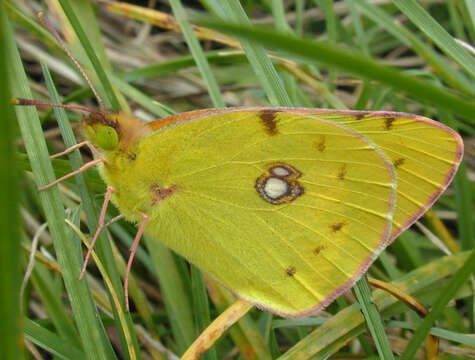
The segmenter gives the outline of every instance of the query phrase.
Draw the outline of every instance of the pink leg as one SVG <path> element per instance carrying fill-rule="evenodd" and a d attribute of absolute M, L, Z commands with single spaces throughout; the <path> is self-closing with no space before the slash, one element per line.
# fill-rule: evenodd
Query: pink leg
<path fill-rule="evenodd" d="M 97 165 L 99 163 L 104 161 L 104 159 L 100 158 L 89 162 L 83 165 L 82 167 L 77 170 L 65 175 L 51 183 L 44 186 L 38 188 L 39 192 L 47 189 L 70 177 L 82 172 L 93 166 Z"/>
<path fill-rule="evenodd" d="M 128 260 L 127 267 L 124 279 L 124 293 L 126 304 L 126 308 L 128 312 L 129 310 L 128 287 L 128 281 L 133 260 L 140 240 L 144 231 L 148 218 L 147 214 L 139 213 L 143 220 L 138 230 L 131 248 L 131 253 Z"/>
<path fill-rule="evenodd" d="M 69 153 L 76 149 L 86 145 L 90 145 L 88 141 L 82 141 L 84 142 L 77 143 L 77 144 L 70 147 L 59 153 L 50 156 L 51 159 L 56 158 Z"/>
<path fill-rule="evenodd" d="M 87 146 L 93 154 L 94 155 L 99 158 L 101 157 L 99 151 L 88 141 L 84 141 L 70 147 L 59 153 L 50 156 L 51 159 L 56 158 L 69 153 L 76 149 L 81 147 L 83 146 Z"/>
<path fill-rule="evenodd" d="M 98 224 L 98 226 L 85 258 L 82 269 L 80 274 L 79 279 L 82 279 L 84 276 L 88 262 L 95 244 L 99 235 L 101 231 L 104 226 L 104 224 L 106 212 L 111 195 L 114 190 L 111 186 L 107 187 L 107 191 L 105 197 L 102 207 Z"/>

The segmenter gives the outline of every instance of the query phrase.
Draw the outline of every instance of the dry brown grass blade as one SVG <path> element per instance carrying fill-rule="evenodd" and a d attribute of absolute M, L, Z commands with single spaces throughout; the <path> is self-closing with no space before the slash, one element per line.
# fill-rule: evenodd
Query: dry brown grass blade
<path fill-rule="evenodd" d="M 419 300 L 412 296 L 402 291 L 398 288 L 389 283 L 385 282 L 372 278 L 368 278 L 369 283 L 373 286 L 383 290 L 389 293 L 407 305 L 415 311 L 422 317 L 426 317 L 429 311 Z M 426 358 L 429 360 L 436 359 L 438 355 L 439 351 L 439 338 L 429 334 L 427 338 L 426 345 Z"/>
<path fill-rule="evenodd" d="M 247 312 L 253 308 L 253 304 L 240 299 L 228 308 L 210 324 L 206 330 L 202 332 L 198 338 L 192 344 L 181 358 L 183 360 L 192 360 L 199 359 L 201 355 L 213 345 L 227 329 L 244 316 Z"/>

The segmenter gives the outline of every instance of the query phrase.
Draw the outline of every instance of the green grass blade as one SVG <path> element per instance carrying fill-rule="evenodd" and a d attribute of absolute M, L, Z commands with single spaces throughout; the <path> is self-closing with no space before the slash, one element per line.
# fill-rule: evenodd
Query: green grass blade
<path fill-rule="evenodd" d="M 423 43 L 415 34 L 400 23 L 394 20 L 394 18 L 379 7 L 364 0 L 355 0 L 348 3 L 351 8 L 356 8 L 373 21 L 405 45 L 412 48 L 417 54 L 423 58 L 434 67 L 434 72 L 440 73 L 446 80 L 448 84 L 468 94 L 475 94 L 475 86 L 461 73 L 453 68 L 451 64 L 431 48 Z"/>
<path fill-rule="evenodd" d="M 424 340 L 437 319 L 440 317 L 447 304 L 454 296 L 456 292 L 475 272 L 475 250 L 472 250 L 470 255 L 460 269 L 456 273 L 442 293 L 432 308 L 430 312 L 424 319 L 415 332 L 412 338 L 400 358 L 402 360 L 408 360 L 413 359 L 416 352 L 419 348 Z"/>
<path fill-rule="evenodd" d="M 193 67 L 195 63 L 193 56 L 185 55 L 185 56 L 139 68 L 120 74 L 120 78 L 125 81 L 129 82 L 167 75 L 189 67 Z M 204 52 L 208 62 L 214 64 L 237 64 L 247 62 L 244 54 L 223 54 L 221 50 L 219 51 L 212 51 Z"/>
<path fill-rule="evenodd" d="M 79 244 L 71 241 L 71 233 L 64 223 L 64 207 L 57 187 L 39 193 L 39 195 L 53 240 L 59 263 L 63 273 L 64 280 L 80 335 L 84 351 L 89 359 L 114 359 L 115 355 L 100 322 L 86 282 L 78 280 L 81 263 Z M 46 185 L 54 180 L 53 170 L 51 164 L 36 109 L 29 107 L 17 107 L 15 110 L 35 178 L 38 185 Z M 4 50 L 8 57 L 9 71 L 9 82 L 15 86 L 12 96 L 31 98 L 28 82 L 21 63 L 14 39 L 6 19 L 3 19 L 2 28 L 6 29 L 6 46 Z"/>
<path fill-rule="evenodd" d="M 255 27 L 230 24 L 213 20 L 208 20 L 200 22 L 204 25 L 238 37 L 242 37 L 258 42 L 263 45 L 275 48 L 317 63 L 323 63 L 330 67 L 336 68 L 368 79 L 375 80 L 407 93 L 419 100 L 428 104 L 437 104 L 437 107 L 447 109 L 471 121 L 475 112 L 475 104 L 471 101 L 467 100 L 444 89 L 405 74 L 398 70 L 380 64 L 362 55 L 353 53 L 336 46 L 326 43 L 306 40 L 284 34 L 280 34 Z"/>
<path fill-rule="evenodd" d="M 265 51 L 262 47 L 242 39 L 241 44 L 256 75 L 259 81 L 259 83 L 264 89 L 271 105 L 276 106 L 292 106 L 291 101 L 275 68 Z M 238 0 L 230 0 L 222 3 L 222 6 L 226 13 L 226 19 L 234 23 L 241 24 L 244 26 L 251 24 L 240 4 Z"/>
<path fill-rule="evenodd" d="M 186 294 L 185 289 L 172 255 L 171 250 L 157 240 L 147 236 L 145 236 L 146 243 L 151 255 L 152 261 L 155 267 L 157 275 L 162 291 L 173 334 L 178 347 L 178 351 L 181 355 L 195 339 L 195 331 L 190 302 Z"/>
<path fill-rule="evenodd" d="M 62 292 L 58 292 L 52 277 L 48 270 L 43 265 L 35 264 L 34 271 L 32 272 L 30 280 L 42 303 L 46 309 L 58 333 L 64 340 L 79 348 L 81 347 L 77 331 L 71 318 L 62 303 Z"/>
<path fill-rule="evenodd" d="M 472 347 L 475 347 L 475 340 L 471 334 L 463 334 L 439 328 L 434 327 L 430 329 L 430 334 L 447 340 Z M 418 326 L 418 324 L 414 323 L 398 321 L 393 320 L 389 322 L 388 321 L 387 326 L 390 327 L 415 330 Z"/>
<path fill-rule="evenodd" d="M 170 4 L 176 19 L 179 24 L 190 50 L 205 82 L 214 107 L 224 107 L 225 105 L 224 101 L 222 98 L 218 84 L 213 74 L 200 45 L 187 18 L 185 11 L 180 1 L 181 0 L 170 0 Z"/>
<path fill-rule="evenodd" d="M 209 301 L 202 273 L 201 273 L 200 269 L 193 265 L 191 265 L 191 282 L 193 302 L 193 309 L 196 329 L 198 335 L 207 328 L 207 327 L 211 322 Z M 218 359 L 215 347 L 211 347 L 203 356 L 203 360 L 216 360 Z"/>
<path fill-rule="evenodd" d="M 24 334 L 27 339 L 51 353 L 60 358 L 69 360 L 80 359 L 85 359 L 86 355 L 78 348 L 69 343 L 62 338 L 50 331 L 42 327 L 38 324 L 30 319 L 26 319 L 25 324 Z"/>
<path fill-rule="evenodd" d="M 475 31 L 475 3 L 471 0 L 465 0 L 465 5 L 467 10 L 468 16 L 469 21 L 467 21 L 467 26 L 469 30 L 469 33 L 473 34 Z M 472 37 L 472 40 L 475 40 L 475 38 Z"/>
<path fill-rule="evenodd" d="M 96 250 L 101 254 L 104 264 L 108 264 L 109 276 L 111 279 L 116 293 L 123 293 L 123 289 L 113 256 L 111 246 L 104 231 L 99 238 Z M 94 234 L 97 228 L 98 224 L 99 213 L 96 211 L 97 207 L 85 182 L 83 174 L 76 174 L 76 181 L 80 190 L 80 194 L 90 229 L 91 233 Z M 124 333 L 133 334 L 132 341 L 135 349 L 132 353 L 139 354 L 139 348 L 135 334 L 132 328 L 132 322 L 128 313 L 127 317 L 126 328 L 123 328 L 124 323 L 119 320 L 119 313 L 114 305 L 115 303 L 109 293 L 109 298 L 113 311 L 117 327 L 121 331 L 119 332 L 122 345 L 124 350 L 128 348 Z M 76 142 L 73 131 L 64 109 L 60 108 L 54 108 L 54 110 L 66 147 L 70 147 L 76 144 Z M 53 82 L 53 80 L 46 65 L 41 61 L 42 70 L 44 74 L 47 87 L 53 102 L 59 103 L 59 96 Z M 78 148 L 69 155 L 73 170 L 78 170 L 83 164 Z M 119 300 L 124 311 L 125 303 L 122 295 Z M 125 350 L 124 353 L 129 353 Z"/>
<path fill-rule="evenodd" d="M 327 359 L 353 338 L 365 331 L 364 319 L 361 315 L 361 308 L 357 303 L 342 310 L 328 319 L 320 326 L 281 356 L 279 360 Z M 446 289 L 440 289 L 440 282 L 443 278 L 452 274 L 462 267 L 471 254 L 466 252 L 455 255 L 444 257 L 424 265 L 394 281 L 393 284 L 408 294 L 427 294 L 432 290 L 438 293 Z M 377 289 L 373 294 L 373 298 L 378 309 L 384 319 L 407 311 L 407 307 L 389 294 Z"/>
<path fill-rule="evenodd" d="M 473 77 L 475 77 L 475 59 L 464 47 L 457 43 L 443 27 L 437 22 L 433 18 L 427 11 L 414 0 L 393 0 L 393 2 L 409 19 L 435 43 L 440 47 L 445 54 L 453 59 Z"/>
<path fill-rule="evenodd" d="M 0 274 L 2 274 L 0 284 L 0 342 L 1 355 L 6 359 L 22 359 L 22 354 L 20 334 L 21 330 L 21 322 L 19 305 L 20 301 L 19 297 L 21 277 L 20 255 L 21 251 L 20 247 L 19 192 L 18 171 L 14 145 L 15 133 L 13 110 L 9 102 L 9 89 L 6 71 L 7 58 L 10 54 L 3 50 L 0 56 L 0 108 L 3 109 L 2 129 L 0 133 L 0 173 L 2 174 L 0 182 L 0 224 L 1 234 L 0 249 Z M 0 2 L 0 48 L 6 49 L 5 41 L 8 24 L 4 6 Z"/>
<path fill-rule="evenodd" d="M 380 316 L 373 300 L 370 287 L 366 276 L 363 276 L 355 285 L 353 289 L 361 308 L 370 332 L 381 359 L 394 359 L 390 344 L 385 332 L 385 330 Z"/>
<path fill-rule="evenodd" d="M 365 55 L 370 56 L 370 53 L 368 45 L 369 40 L 367 35 L 364 29 L 359 12 L 357 9 L 357 4 L 353 1 L 347 1 L 347 2 L 352 20 L 352 22 L 356 35 L 358 41 L 358 45 Z"/>
<path fill-rule="evenodd" d="M 462 249 L 466 250 L 473 249 L 474 243 L 474 229 L 472 201 L 473 197 L 473 193 L 471 189 L 470 181 L 467 176 L 466 162 L 463 162 L 460 167 L 458 172 L 454 180 L 454 184 L 456 191 L 455 195 L 458 218 L 457 218 L 459 227 Z"/>
<path fill-rule="evenodd" d="M 131 85 L 127 83 L 120 78 L 114 75 L 111 75 L 111 80 L 115 87 L 123 93 L 129 98 L 141 105 L 148 110 L 153 114 L 159 117 L 164 117 L 169 116 L 176 112 L 172 111 L 174 110 L 169 109 L 164 105 L 150 99 L 150 97 Z"/>

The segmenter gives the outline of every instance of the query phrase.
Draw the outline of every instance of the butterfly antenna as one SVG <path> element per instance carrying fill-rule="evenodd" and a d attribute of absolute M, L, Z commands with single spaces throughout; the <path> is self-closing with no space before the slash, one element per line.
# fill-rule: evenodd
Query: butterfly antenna
<path fill-rule="evenodd" d="M 60 104 L 49 102 L 35 100 L 20 98 L 14 98 L 10 101 L 15 105 L 24 106 L 43 106 L 56 107 L 68 109 L 88 112 L 99 116 L 106 120 L 106 117 L 104 113 L 98 110 L 93 109 L 78 105 Z"/>
<path fill-rule="evenodd" d="M 37 16 L 42 25 L 49 30 L 51 34 L 55 37 L 58 42 L 67 55 L 75 65 L 80 72 L 88 84 L 90 88 L 94 94 L 100 105 L 101 109 L 106 109 L 103 99 L 99 95 L 97 91 L 93 85 L 89 77 L 84 69 L 76 59 L 71 53 L 66 46 L 63 40 L 51 24 L 43 12 L 39 12 Z"/>

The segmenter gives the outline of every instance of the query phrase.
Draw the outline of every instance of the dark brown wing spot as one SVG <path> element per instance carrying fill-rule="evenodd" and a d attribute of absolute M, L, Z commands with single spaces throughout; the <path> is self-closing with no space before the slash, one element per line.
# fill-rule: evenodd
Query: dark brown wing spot
<path fill-rule="evenodd" d="M 395 168 L 397 168 L 404 164 L 405 160 L 404 158 L 399 158 L 395 160 L 393 164 Z"/>
<path fill-rule="evenodd" d="M 345 179 L 346 173 L 346 165 L 343 165 L 340 169 L 339 173 L 338 174 L 338 179 L 343 180 Z"/>
<path fill-rule="evenodd" d="M 335 233 L 341 230 L 344 225 L 347 225 L 343 222 L 340 222 L 332 225 L 330 225 L 330 229 Z"/>
<path fill-rule="evenodd" d="M 320 252 L 326 248 L 322 245 L 318 246 L 317 246 L 314 251 L 315 256 L 316 255 L 319 255 Z"/>
<path fill-rule="evenodd" d="M 277 112 L 279 111 L 269 110 L 264 110 L 260 112 L 260 117 L 267 133 L 272 136 L 276 135 L 278 133 L 277 124 L 275 117 Z"/>
<path fill-rule="evenodd" d="M 132 161 L 136 160 L 136 154 L 134 153 L 130 153 L 127 157 L 128 159 Z"/>
<path fill-rule="evenodd" d="M 151 204 L 152 206 L 156 205 L 160 202 L 166 198 L 170 196 L 178 189 L 177 185 L 172 185 L 171 187 L 167 188 L 160 187 L 160 185 L 155 183 L 150 186 L 151 198 Z"/>
<path fill-rule="evenodd" d="M 356 114 L 355 117 L 356 120 L 360 120 L 364 118 L 365 116 L 365 114 L 363 113 L 359 113 L 361 114 Z"/>
<path fill-rule="evenodd" d="M 326 147 L 326 140 L 325 136 L 321 136 L 319 141 L 317 142 L 316 146 L 318 151 L 323 153 Z"/>
<path fill-rule="evenodd" d="M 293 277 L 295 275 L 296 271 L 296 270 L 295 266 L 291 266 L 286 269 L 286 273 L 289 277 Z"/>
<path fill-rule="evenodd" d="M 391 130 L 393 123 L 395 120 L 395 118 L 393 117 L 389 117 L 385 119 L 385 129 L 387 130 Z"/>

